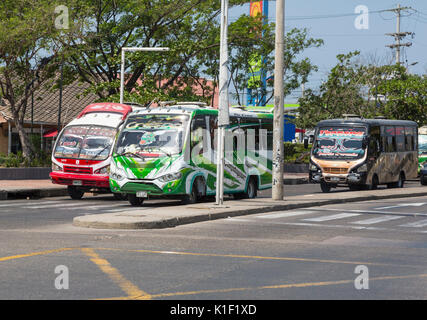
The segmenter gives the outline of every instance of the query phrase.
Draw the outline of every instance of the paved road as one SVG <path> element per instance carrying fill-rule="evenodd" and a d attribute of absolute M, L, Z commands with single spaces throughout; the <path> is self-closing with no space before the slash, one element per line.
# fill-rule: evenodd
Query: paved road
<path fill-rule="evenodd" d="M 427 197 L 375 201 L 327 206 L 298 210 L 252 215 L 180 226 L 172 229 L 127 231 L 123 230 L 98 230 L 72 227 L 72 218 L 78 215 L 129 209 L 127 202 L 118 202 L 107 196 L 88 197 L 81 201 L 72 201 L 64 197 L 51 199 L 4 201 L 0 202 L 0 269 L 0 299 L 101 299 L 108 298 L 181 299 L 186 300 L 211 299 L 427 299 Z M 67 267 L 69 278 L 69 289 L 56 289 L 55 284 L 63 269 L 54 270 L 59 266 Z M 357 290 L 355 280 L 362 275 L 368 277 L 358 283 L 369 287 Z M 300 188 L 308 192 L 308 185 L 301 185 L 292 190 Z M 151 202 L 149 206 L 166 204 Z"/>

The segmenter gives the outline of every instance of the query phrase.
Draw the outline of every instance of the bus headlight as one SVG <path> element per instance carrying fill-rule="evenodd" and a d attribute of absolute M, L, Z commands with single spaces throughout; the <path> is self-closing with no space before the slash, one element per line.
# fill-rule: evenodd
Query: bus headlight
<path fill-rule="evenodd" d="M 108 166 L 110 165 L 106 166 L 95 171 L 94 173 L 97 174 L 101 174 L 108 175 L 110 172 L 110 166 Z"/>
<path fill-rule="evenodd" d="M 181 172 L 176 172 L 178 173 L 167 174 L 162 176 L 157 179 L 162 182 L 167 182 L 180 179 L 182 176 Z"/>
<path fill-rule="evenodd" d="M 120 181 L 126 178 L 126 174 L 124 170 L 118 166 L 113 163 L 115 162 L 112 162 L 110 166 L 109 175 L 110 173 L 110 178 L 114 179 L 115 180 Z"/>
<path fill-rule="evenodd" d="M 52 163 L 52 171 L 63 171 L 63 168 L 60 166 L 54 163 Z"/>
<path fill-rule="evenodd" d="M 318 167 L 316 165 L 312 164 L 310 164 L 309 169 L 311 171 L 317 171 L 318 169 Z"/>
<path fill-rule="evenodd" d="M 112 179 L 119 181 L 123 180 L 125 177 L 122 175 L 118 173 L 113 173 L 110 175 Z"/>
<path fill-rule="evenodd" d="M 367 168 L 367 164 L 364 164 L 358 168 L 357 171 L 359 173 L 364 173 L 368 171 Z"/>

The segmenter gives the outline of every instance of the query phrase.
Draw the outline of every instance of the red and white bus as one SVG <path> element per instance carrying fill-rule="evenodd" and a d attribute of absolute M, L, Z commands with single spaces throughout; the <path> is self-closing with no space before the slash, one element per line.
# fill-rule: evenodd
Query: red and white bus
<path fill-rule="evenodd" d="M 95 103 L 89 105 L 72 121 L 61 131 L 55 143 L 52 154 L 52 170 L 50 176 L 53 183 L 68 186 L 68 193 L 72 199 L 81 199 L 85 192 L 98 192 L 100 193 L 111 192 L 109 184 L 109 171 L 112 149 L 118 129 L 128 115 L 134 109 L 130 105 L 115 103 Z M 120 199 L 121 194 L 115 194 L 116 198 Z"/>

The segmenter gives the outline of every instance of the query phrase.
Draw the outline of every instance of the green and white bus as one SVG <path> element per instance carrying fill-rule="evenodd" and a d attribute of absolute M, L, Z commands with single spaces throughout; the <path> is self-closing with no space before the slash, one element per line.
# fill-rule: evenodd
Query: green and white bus
<path fill-rule="evenodd" d="M 418 154 L 419 154 L 418 158 L 419 166 L 418 171 L 422 168 L 424 164 L 427 160 L 427 126 L 423 126 L 418 128 Z"/>
<path fill-rule="evenodd" d="M 200 103 L 189 103 L 183 102 L 137 111 L 130 114 L 120 130 L 115 145 L 110 170 L 110 188 L 115 193 L 126 193 L 131 205 L 142 205 L 144 199 L 162 197 L 179 199 L 186 203 L 194 203 L 206 196 L 213 196 L 216 192 L 216 159 L 218 116 L 218 110 L 208 107 Z M 258 190 L 272 188 L 272 155 L 273 115 L 269 113 L 259 113 L 246 111 L 236 108 L 230 108 L 230 124 L 226 130 L 224 184 L 224 194 L 233 194 L 235 198 L 255 198 Z"/>

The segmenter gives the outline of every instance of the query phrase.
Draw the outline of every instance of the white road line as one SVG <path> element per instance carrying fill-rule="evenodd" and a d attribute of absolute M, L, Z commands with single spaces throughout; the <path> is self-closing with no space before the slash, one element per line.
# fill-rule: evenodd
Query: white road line
<path fill-rule="evenodd" d="M 272 214 L 268 214 L 260 216 L 255 216 L 255 218 L 262 219 L 273 219 L 280 218 L 285 217 L 283 218 L 289 217 L 302 215 L 311 214 L 314 212 L 312 211 L 306 210 L 308 211 L 293 211 L 276 213 Z"/>
<path fill-rule="evenodd" d="M 399 226 L 402 227 L 414 227 L 414 228 L 418 227 L 422 227 L 427 226 L 427 219 L 425 219 L 420 221 L 404 224 Z"/>
<path fill-rule="evenodd" d="M 24 207 L 33 205 L 50 204 L 57 204 L 61 202 L 61 201 L 43 201 L 41 202 L 16 202 L 4 204 L 0 204 L 0 207 Z"/>
<path fill-rule="evenodd" d="M 391 206 L 379 207 L 374 209 L 377 210 L 381 210 L 395 208 L 408 207 L 406 206 L 419 207 L 425 205 L 426 203 L 422 202 L 424 203 L 405 203 Z"/>
<path fill-rule="evenodd" d="M 68 201 L 64 202 L 57 202 L 55 203 L 51 202 L 47 202 L 43 205 L 40 204 L 44 204 L 42 203 L 35 203 L 41 205 L 31 205 L 25 204 L 27 205 L 20 206 L 21 208 L 36 209 L 48 209 L 56 207 L 60 208 L 65 207 L 74 207 L 75 209 L 84 207 L 88 207 L 89 210 L 93 210 L 90 208 L 116 207 L 125 205 L 124 202 L 115 203 L 111 203 L 101 204 L 101 202 L 95 202 L 75 201 Z M 74 208 L 69 208 L 70 211 Z"/>
<path fill-rule="evenodd" d="M 354 224 L 365 225 L 369 225 L 383 222 L 390 221 L 403 218 L 405 217 L 401 216 L 392 216 L 386 215 L 380 217 L 368 219 L 352 222 L 350 223 Z"/>
<path fill-rule="evenodd" d="M 305 221 L 318 222 L 334 220 L 338 219 L 342 219 L 352 217 L 361 215 L 358 213 L 340 213 L 342 214 L 338 214 L 332 215 L 324 216 L 312 218 L 302 219 Z"/>

